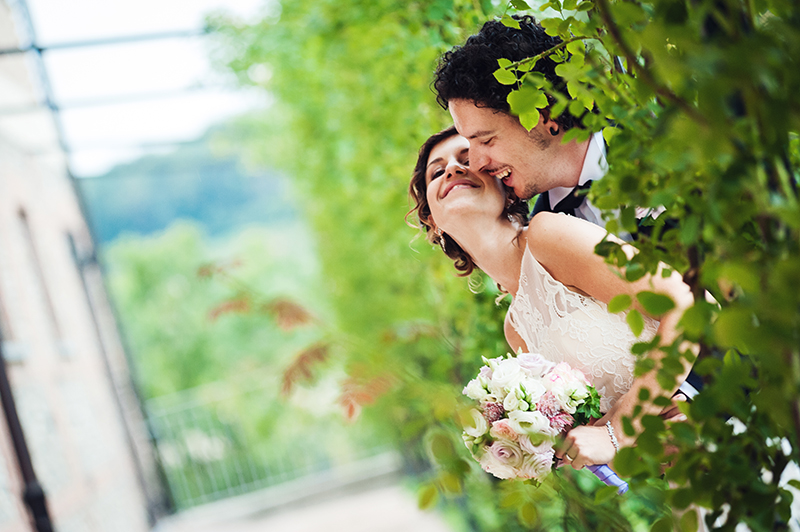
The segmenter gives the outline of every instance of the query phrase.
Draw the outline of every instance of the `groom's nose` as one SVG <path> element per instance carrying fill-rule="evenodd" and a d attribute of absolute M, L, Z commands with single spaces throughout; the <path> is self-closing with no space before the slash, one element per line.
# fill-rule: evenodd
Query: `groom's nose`
<path fill-rule="evenodd" d="M 490 160 L 485 151 L 479 147 L 470 146 L 469 150 L 470 166 L 474 171 L 482 171 L 488 164 Z"/>

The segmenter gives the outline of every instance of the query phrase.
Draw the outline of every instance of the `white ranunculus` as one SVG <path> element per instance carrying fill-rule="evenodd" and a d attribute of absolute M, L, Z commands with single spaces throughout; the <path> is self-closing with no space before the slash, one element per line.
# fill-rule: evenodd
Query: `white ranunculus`
<path fill-rule="evenodd" d="M 478 438 L 483 435 L 488 431 L 488 425 L 482 413 L 476 409 L 471 409 L 470 412 L 472 420 L 472 423 L 464 426 L 464 432 L 472 438 Z"/>
<path fill-rule="evenodd" d="M 551 433 L 549 420 L 544 415 L 537 411 L 531 412 L 513 411 L 508 414 L 509 422 L 512 428 L 519 434 L 547 434 Z"/>

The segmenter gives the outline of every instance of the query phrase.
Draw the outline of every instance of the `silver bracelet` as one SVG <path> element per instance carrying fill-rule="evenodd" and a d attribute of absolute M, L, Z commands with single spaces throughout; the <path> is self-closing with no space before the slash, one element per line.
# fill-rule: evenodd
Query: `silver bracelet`
<path fill-rule="evenodd" d="M 620 451 L 619 450 L 619 444 L 617 439 L 614 433 L 614 430 L 612 426 L 610 421 L 606 421 L 606 428 L 608 432 L 609 436 L 614 447 L 616 452 Z"/>

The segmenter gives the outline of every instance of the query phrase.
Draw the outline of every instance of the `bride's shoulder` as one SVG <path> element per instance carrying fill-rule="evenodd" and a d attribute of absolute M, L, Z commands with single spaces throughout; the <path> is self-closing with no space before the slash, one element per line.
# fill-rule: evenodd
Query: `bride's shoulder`
<path fill-rule="evenodd" d="M 527 245 L 531 253 L 540 263 L 549 264 L 553 258 L 563 259 L 586 248 L 593 253 L 594 245 L 605 236 L 605 230 L 587 221 L 561 213 L 540 212 L 530 220 L 527 233 Z"/>

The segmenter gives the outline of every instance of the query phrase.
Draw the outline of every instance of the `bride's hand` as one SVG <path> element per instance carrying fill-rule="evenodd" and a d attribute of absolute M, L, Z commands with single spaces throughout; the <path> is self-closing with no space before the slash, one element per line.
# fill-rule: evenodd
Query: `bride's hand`
<path fill-rule="evenodd" d="M 604 425 L 598 426 L 583 425 L 570 430 L 559 449 L 555 453 L 556 457 L 563 460 L 565 465 L 570 465 L 575 469 L 581 469 L 587 465 L 610 464 L 614 458 L 616 450 L 609 437 L 608 431 Z"/>

